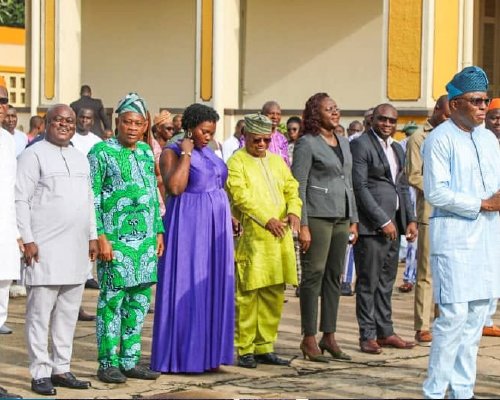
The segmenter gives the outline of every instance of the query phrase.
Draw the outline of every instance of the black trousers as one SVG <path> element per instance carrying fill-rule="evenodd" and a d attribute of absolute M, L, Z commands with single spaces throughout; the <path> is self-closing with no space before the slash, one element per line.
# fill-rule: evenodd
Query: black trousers
<path fill-rule="evenodd" d="M 398 261 L 398 254 L 400 245 L 399 234 L 397 240 L 393 241 L 381 235 L 360 235 L 354 247 L 354 253 L 357 276 L 356 287 L 356 313 L 360 334 L 360 340 L 383 338 L 394 334 L 392 318 L 392 307 L 391 300 L 393 288 L 397 273 Z"/>

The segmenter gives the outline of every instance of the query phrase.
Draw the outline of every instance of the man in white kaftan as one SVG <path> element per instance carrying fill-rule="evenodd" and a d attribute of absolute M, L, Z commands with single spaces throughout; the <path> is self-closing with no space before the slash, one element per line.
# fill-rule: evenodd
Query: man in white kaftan
<path fill-rule="evenodd" d="M 25 249 L 27 297 L 26 314 L 26 338 L 32 378 L 31 387 L 35 393 L 54 396 L 56 392 L 54 385 L 85 390 L 90 386 L 89 382 L 77 380 L 70 370 L 73 337 L 84 287 L 89 270 L 89 259 L 94 260 L 97 253 L 97 238 L 93 198 L 90 181 L 90 168 L 86 157 L 68 144 L 75 131 L 75 114 L 67 105 L 56 105 L 49 110 L 47 116 L 47 130 L 45 139 L 24 151 L 18 159 L 18 165 L 15 196 L 18 227 L 22 237 Z M 51 338 L 52 356 L 48 350 L 49 331 Z"/>
<path fill-rule="evenodd" d="M 16 224 L 14 188 L 15 183 L 16 167 L 15 142 L 10 133 L 0 127 L 0 256 L 1 263 L 0 272 L 0 334 L 7 334 L 12 333 L 11 329 L 4 325 L 7 315 L 9 296 L 9 287 L 13 279 L 18 279 L 20 274 L 20 251 L 16 239 L 20 236 Z M 6 117 L 8 106 L 8 93 L 3 81 L 0 80 L 0 126 Z M 10 399 L 23 397 L 9 392 L 0 385 L 0 399 L 6 398 Z"/>
<path fill-rule="evenodd" d="M 429 361 L 428 377 L 423 386 L 425 398 L 444 398 L 448 387 L 450 398 L 472 398 L 476 376 L 476 359 L 483 326 L 488 311 L 490 299 L 500 297 L 500 247 L 497 242 L 500 235 L 500 173 L 500 151 L 497 140 L 491 132 L 480 126 L 484 120 L 489 100 L 486 96 L 488 81 L 484 71 L 477 67 L 468 67 L 455 76 L 447 86 L 451 114 L 450 119 L 435 128 L 423 144 L 424 170 L 424 194 L 427 201 L 434 207 L 430 222 L 430 258 L 433 280 L 434 298 L 439 307 L 439 316 L 434 322 L 432 343 Z"/>
<path fill-rule="evenodd" d="M 11 134 L 0 127 L 0 257 L 1 261 L 0 274 L 0 334 L 8 334 L 13 333 L 11 329 L 5 325 L 8 313 L 9 291 L 9 287 L 12 281 L 20 278 L 20 252 L 16 239 L 19 238 L 19 234 L 16 223 L 15 207 L 14 202 L 14 190 L 16 170 L 16 164 L 15 143 Z M 5 87 L 0 86 L 0 126 L 6 115 L 7 111 L 8 94 Z"/>

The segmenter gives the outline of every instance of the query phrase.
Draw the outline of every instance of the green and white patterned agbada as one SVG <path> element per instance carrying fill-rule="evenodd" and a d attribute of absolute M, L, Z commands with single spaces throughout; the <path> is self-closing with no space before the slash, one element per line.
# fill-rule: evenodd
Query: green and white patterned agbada
<path fill-rule="evenodd" d="M 148 283 L 154 283 L 157 279 L 157 234 L 165 232 L 160 218 L 157 186 L 153 153 L 149 146 L 139 141 L 135 150 L 124 147 L 114 138 L 95 145 L 88 154 L 91 170 L 97 225 L 97 235 L 105 234 L 112 246 L 114 259 L 110 262 L 98 261 L 97 268 L 100 285 L 109 288 L 129 288 Z"/>

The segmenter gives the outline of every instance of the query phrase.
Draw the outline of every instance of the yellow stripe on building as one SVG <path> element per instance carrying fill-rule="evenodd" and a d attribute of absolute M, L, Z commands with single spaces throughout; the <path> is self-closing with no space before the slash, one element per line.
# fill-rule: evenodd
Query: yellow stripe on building
<path fill-rule="evenodd" d="M 45 36 L 44 47 L 44 92 L 45 98 L 50 100 L 54 98 L 55 94 L 55 0 L 45 0 L 45 8 L 44 13 L 45 17 L 44 32 Z"/>
<path fill-rule="evenodd" d="M 442 95 L 446 93 L 445 86 L 452 78 L 457 71 L 458 66 L 459 36 L 459 0 L 436 0 L 435 5 L 434 45 L 433 89 L 432 96 L 436 100 Z"/>
<path fill-rule="evenodd" d="M 200 70 L 200 96 L 203 101 L 207 101 L 211 100 L 213 93 L 213 19 L 214 15 L 213 4 L 213 0 L 202 0 L 201 11 L 201 47 Z"/>
<path fill-rule="evenodd" d="M 389 9 L 388 50 L 387 95 L 390 100 L 418 100 L 421 95 L 421 59 L 422 47 L 421 43 L 422 31 L 422 1 L 408 0 L 390 0 Z"/>
<path fill-rule="evenodd" d="M 25 67 L 8 66 L 0 65 L 0 74 L 5 73 L 13 73 L 24 74 L 25 72 Z"/>

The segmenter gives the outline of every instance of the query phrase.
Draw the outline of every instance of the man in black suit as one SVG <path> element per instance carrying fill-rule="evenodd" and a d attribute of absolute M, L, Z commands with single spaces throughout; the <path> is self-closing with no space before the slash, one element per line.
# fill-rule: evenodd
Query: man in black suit
<path fill-rule="evenodd" d="M 90 131 L 104 139 L 114 136 L 113 135 L 110 122 L 106 115 L 101 99 L 92 98 L 91 88 L 87 85 L 82 85 L 80 93 L 81 98 L 71 103 L 70 106 L 74 111 L 77 116 L 81 108 L 93 110 L 95 116 L 93 125 Z M 102 125 L 104 125 L 104 131 L 102 126 Z"/>
<path fill-rule="evenodd" d="M 393 328 L 391 299 L 393 287 L 397 275 L 399 243 L 400 234 L 404 232 L 408 241 L 415 241 L 417 234 L 416 219 L 411 205 L 407 180 L 403 173 L 404 169 L 404 153 L 402 147 L 391 139 L 395 131 L 398 115 L 397 111 L 391 104 L 380 104 L 374 109 L 371 129 L 357 139 L 351 142 L 351 149 L 353 160 L 352 180 L 358 209 L 359 225 L 359 238 L 354 248 L 355 263 L 357 271 L 356 296 L 356 311 L 360 333 L 360 351 L 375 354 L 381 353 L 381 345 L 407 349 L 414 347 L 414 343 L 405 341 L 395 334 Z"/>

